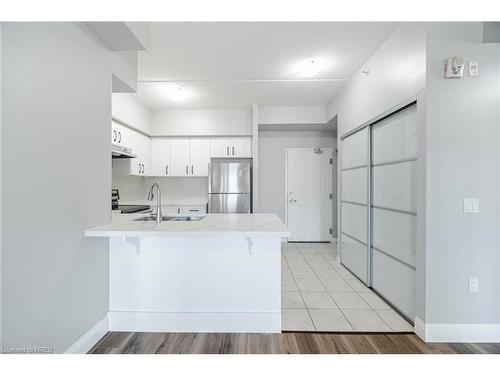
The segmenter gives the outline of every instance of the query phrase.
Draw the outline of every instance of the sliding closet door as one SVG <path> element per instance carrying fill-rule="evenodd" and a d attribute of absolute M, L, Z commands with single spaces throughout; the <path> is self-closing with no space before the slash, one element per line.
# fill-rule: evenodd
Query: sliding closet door
<path fill-rule="evenodd" d="M 369 141 L 368 127 L 343 139 L 341 146 L 341 212 L 340 255 L 341 263 L 368 285 L 369 279 L 368 246 L 368 186 L 369 166 L 368 153 Z"/>
<path fill-rule="evenodd" d="M 416 203 L 417 135 L 416 104 L 391 116 L 372 126 L 371 140 L 372 166 L 371 176 L 372 180 L 372 287 L 376 291 L 390 302 L 412 321 L 415 317 L 416 240 Z"/>

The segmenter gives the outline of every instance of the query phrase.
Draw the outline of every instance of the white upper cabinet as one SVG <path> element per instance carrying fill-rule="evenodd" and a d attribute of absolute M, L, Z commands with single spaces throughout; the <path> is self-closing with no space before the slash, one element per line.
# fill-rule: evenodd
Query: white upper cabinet
<path fill-rule="evenodd" d="M 198 138 L 194 138 L 190 140 L 190 160 L 191 164 L 190 169 L 190 175 L 195 176 L 208 176 L 208 166 L 210 159 L 210 143 L 209 139 Z"/>
<path fill-rule="evenodd" d="M 138 158 L 130 159 L 130 175 L 146 176 L 151 175 L 151 141 L 149 137 L 135 131 L 131 131 L 132 140 L 132 152 L 137 155 Z"/>
<path fill-rule="evenodd" d="M 212 138 L 210 142 L 211 153 L 211 157 L 251 157 L 252 154 L 251 149 L 251 137 L 238 137 L 230 138 L 220 137 L 218 138 Z"/>
<path fill-rule="evenodd" d="M 190 139 L 184 138 L 170 138 L 170 162 L 171 176 L 190 176 Z"/>
<path fill-rule="evenodd" d="M 211 157 L 229 157 L 230 155 L 230 138 L 212 138 L 210 141 Z"/>
<path fill-rule="evenodd" d="M 130 145 L 127 147 L 131 147 L 132 151 L 137 157 L 128 159 L 113 159 L 113 165 L 114 173 L 121 175 L 125 175 L 146 176 L 151 175 L 151 141 L 149 137 L 130 129 L 124 127 L 128 132 L 124 133 L 130 138 Z M 114 135 L 112 131 L 112 136 Z"/>
<path fill-rule="evenodd" d="M 122 125 L 112 120 L 111 131 L 111 140 L 113 145 L 116 145 L 129 148 L 131 147 L 131 130 L 125 126 Z"/>
<path fill-rule="evenodd" d="M 154 138 L 151 140 L 152 150 L 152 176 L 168 176 L 171 174 L 170 165 L 170 138 Z"/>
<path fill-rule="evenodd" d="M 203 138 L 152 138 L 152 175 L 157 176 L 208 176 L 208 165 L 210 158 L 210 143 L 209 139 Z"/>
<path fill-rule="evenodd" d="M 251 138 L 249 137 L 238 137 L 236 138 L 231 138 L 231 157 L 251 157 L 252 155 Z"/>

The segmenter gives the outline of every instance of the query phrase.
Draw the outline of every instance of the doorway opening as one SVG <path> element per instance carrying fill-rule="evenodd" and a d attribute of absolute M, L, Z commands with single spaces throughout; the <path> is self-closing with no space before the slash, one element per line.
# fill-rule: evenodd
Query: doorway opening
<path fill-rule="evenodd" d="M 286 224 L 291 233 L 290 242 L 331 242 L 333 231 L 332 221 L 333 217 L 332 212 L 333 207 L 332 203 L 334 199 L 332 173 L 333 157 L 331 148 L 313 147 L 315 148 L 289 148 L 285 149 L 286 161 L 285 191 L 286 197 Z"/>

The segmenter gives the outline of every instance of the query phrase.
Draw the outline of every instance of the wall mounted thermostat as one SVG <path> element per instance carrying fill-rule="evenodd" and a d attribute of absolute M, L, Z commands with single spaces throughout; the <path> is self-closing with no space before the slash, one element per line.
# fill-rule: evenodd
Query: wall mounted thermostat
<path fill-rule="evenodd" d="M 479 75 L 478 68 L 478 62 L 476 61 L 470 61 L 469 64 L 469 76 L 477 76 Z"/>
<path fill-rule="evenodd" d="M 461 57 L 455 56 L 453 57 L 449 57 L 446 62 L 445 67 L 445 77 L 448 78 L 461 78 L 463 74 L 464 66 L 464 59 Z"/>

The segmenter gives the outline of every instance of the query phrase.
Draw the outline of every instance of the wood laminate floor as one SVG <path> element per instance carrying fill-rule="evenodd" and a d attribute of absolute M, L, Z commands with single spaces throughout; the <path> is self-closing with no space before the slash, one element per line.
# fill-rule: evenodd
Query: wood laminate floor
<path fill-rule="evenodd" d="M 433 344 L 425 343 L 413 333 L 398 334 L 394 333 L 364 334 L 357 333 L 349 334 L 304 332 L 273 334 L 204 333 L 149 333 L 127 332 L 109 332 L 90 350 L 91 354 L 188 354 L 420 354 L 480 354 L 485 353 L 500 354 L 500 344 L 449 344 L 445 343 Z"/>

